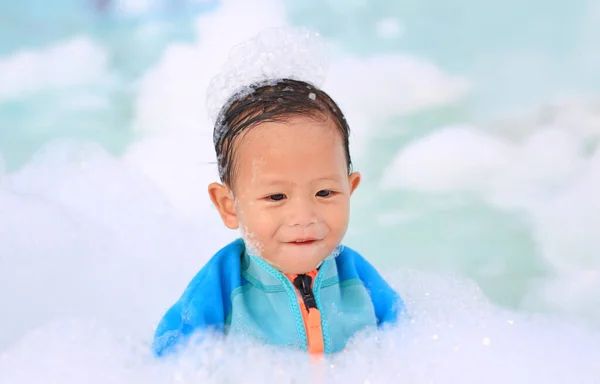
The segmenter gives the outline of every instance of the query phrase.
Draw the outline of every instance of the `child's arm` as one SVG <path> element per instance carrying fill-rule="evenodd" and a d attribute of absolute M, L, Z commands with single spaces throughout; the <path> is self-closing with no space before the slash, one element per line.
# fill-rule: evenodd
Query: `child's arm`
<path fill-rule="evenodd" d="M 186 335 L 186 330 L 190 330 L 191 326 L 186 328 L 183 315 L 185 303 L 184 305 L 183 297 L 168 310 L 161 320 L 155 332 L 152 348 L 154 352 L 157 356 L 161 356 L 168 350 L 181 342 Z"/>
<path fill-rule="evenodd" d="M 225 320 L 231 309 L 231 291 L 241 284 L 240 271 L 240 256 L 242 251 L 241 244 L 235 242 L 219 251 L 198 273 L 192 280 L 181 297 L 164 315 L 155 332 L 152 348 L 156 356 L 161 356 L 187 341 L 192 334 L 199 331 L 210 331 L 223 332 Z"/>
<path fill-rule="evenodd" d="M 210 269 L 205 267 L 197 274 L 181 297 L 165 314 L 161 320 L 155 332 L 152 348 L 157 356 L 161 356 L 173 348 L 182 344 L 195 332 L 202 331 L 213 331 L 222 332 L 225 317 L 223 305 L 221 298 L 221 288 L 217 276 Z"/>
<path fill-rule="evenodd" d="M 369 292 L 373 303 L 379 328 L 387 323 L 393 325 L 402 316 L 407 314 L 403 300 L 383 278 L 371 264 L 358 253 L 354 253 L 355 255 L 354 259 L 355 267 L 360 278 Z"/>

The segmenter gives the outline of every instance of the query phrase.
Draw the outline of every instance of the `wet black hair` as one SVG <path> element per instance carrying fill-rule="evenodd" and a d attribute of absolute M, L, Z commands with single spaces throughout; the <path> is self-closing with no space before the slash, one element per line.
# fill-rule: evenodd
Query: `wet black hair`
<path fill-rule="evenodd" d="M 237 140 L 242 133 L 263 123 L 270 122 L 286 122 L 297 116 L 305 116 L 318 120 L 326 120 L 332 118 L 342 137 L 347 163 L 348 173 L 352 172 L 352 166 L 349 148 L 349 139 L 350 129 L 341 110 L 332 98 L 326 93 L 317 87 L 307 82 L 289 79 L 276 79 L 271 81 L 252 84 L 247 89 L 232 96 L 222 108 L 216 120 L 213 137 L 220 179 L 226 185 L 231 188 L 233 179 L 235 175 L 235 152 Z"/>

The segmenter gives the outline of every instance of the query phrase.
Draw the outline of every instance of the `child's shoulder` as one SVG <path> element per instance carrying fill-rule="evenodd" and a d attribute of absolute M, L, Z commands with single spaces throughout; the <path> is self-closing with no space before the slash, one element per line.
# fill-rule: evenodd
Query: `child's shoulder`
<path fill-rule="evenodd" d="M 398 319 L 401 314 L 405 314 L 406 310 L 403 301 L 396 291 L 390 286 L 375 267 L 360 254 L 351 248 L 345 246 L 336 259 L 340 282 L 353 279 L 359 279 L 370 294 L 378 321 L 379 326 L 386 323 L 393 323 Z"/>
<path fill-rule="evenodd" d="M 341 245 L 339 253 L 335 259 L 338 271 L 338 274 L 341 281 L 356 278 L 360 278 L 367 272 L 371 272 L 374 268 L 361 254 L 352 248 L 344 245 Z"/>
<path fill-rule="evenodd" d="M 231 292 L 241 284 L 241 256 L 245 250 L 242 239 L 236 239 L 215 253 L 193 278 L 188 285 L 182 297 L 183 301 L 189 301 L 200 294 L 209 290 L 217 289 Z"/>
<path fill-rule="evenodd" d="M 217 330 L 222 330 L 224 326 L 224 320 L 231 307 L 230 295 L 233 290 L 241 285 L 240 271 L 241 267 L 241 256 L 243 252 L 243 242 L 236 240 L 216 252 L 211 258 L 193 278 L 177 302 L 168 309 L 157 327 L 153 344 L 154 351 L 159 356 L 179 342 L 186 336 L 197 329 L 205 329 L 211 327 Z"/>

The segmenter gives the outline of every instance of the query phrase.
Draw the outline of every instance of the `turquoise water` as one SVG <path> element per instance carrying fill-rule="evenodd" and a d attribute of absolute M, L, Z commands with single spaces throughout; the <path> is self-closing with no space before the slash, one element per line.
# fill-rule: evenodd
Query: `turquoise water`
<path fill-rule="evenodd" d="M 365 179 L 355 196 L 347 242 L 365 254 L 402 288 L 435 329 L 444 319 L 465 320 L 455 308 L 469 308 L 490 322 L 465 325 L 451 337 L 458 339 L 486 327 L 505 337 L 497 354 L 512 354 L 524 338 L 535 363 L 558 328 L 564 331 L 565 355 L 584 356 L 595 334 L 553 326 L 553 321 L 571 321 L 596 331 L 600 325 L 600 244 L 597 239 L 600 211 L 596 196 L 600 190 L 600 56 L 596 49 L 600 36 L 600 8 L 592 1 L 430 1 L 262 1 L 249 5 L 242 2 L 190 1 L 120 1 L 100 12 L 91 2 L 65 0 L 50 2 L 31 1 L 0 3 L 0 244 L 0 290 L 18 315 L 0 320 L 0 348 L 18 363 L 61 336 L 61 317 L 99 319 L 118 337 L 144 338 L 161 312 L 201 263 L 194 255 L 214 249 L 234 235 L 213 227 L 218 220 L 208 206 L 204 187 L 213 175 L 210 130 L 204 111 L 205 84 L 216 72 L 230 46 L 254 35 L 261 27 L 283 24 L 316 28 L 333 46 L 333 61 L 326 89 L 341 103 L 355 132 L 355 163 Z M 552 320 L 526 325 L 510 336 L 495 323 L 531 314 L 548 315 Z M 425 355 L 454 362 L 444 349 L 409 349 L 414 366 L 427 367 Z M 76 343 L 63 355 L 65 368 L 86 343 L 87 323 L 74 323 Z M 104 331 L 94 328 L 92 343 L 101 350 L 122 353 L 120 341 L 104 345 Z M 402 371 L 414 381 L 436 379 L 424 372 Z M 470 367 L 479 350 L 474 349 L 456 365 Z M 526 363 L 513 362 L 517 378 L 527 377 Z M 592 382 L 589 369 L 580 367 L 580 382 Z M 40 326 L 45 336 L 37 341 L 29 331 Z M 577 362 L 566 361 L 562 367 L 569 373 Z M 407 358 L 399 351 L 389 353 L 395 359 Z M 110 371 L 112 365 L 99 364 L 98 371 Z M 127 378 L 119 365 L 115 377 Z M 494 307 L 478 304 L 482 296 Z M 150 4 L 134 12 L 133 4 Z M 493 367 L 491 355 L 482 362 Z M 47 286 L 47 299 L 38 295 Z"/>

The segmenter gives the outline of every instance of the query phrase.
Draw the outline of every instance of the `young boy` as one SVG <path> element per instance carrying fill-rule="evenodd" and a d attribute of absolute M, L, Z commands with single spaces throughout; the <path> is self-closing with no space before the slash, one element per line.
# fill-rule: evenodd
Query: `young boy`
<path fill-rule="evenodd" d="M 266 343 L 303 349 L 313 354 L 340 352 L 352 336 L 360 330 L 394 323 L 404 311 L 404 304 L 398 295 L 363 257 L 341 243 L 348 226 L 350 196 L 360 183 L 360 174 L 352 171 L 349 150 L 349 128 L 339 107 L 325 92 L 305 82 L 286 79 L 251 85 L 251 90 L 232 98 L 221 110 L 214 132 L 214 140 L 221 182 L 209 184 L 208 192 L 224 223 L 229 229 L 241 229 L 242 237 L 218 251 L 193 279 L 181 297 L 167 312 L 157 328 L 153 345 L 155 353 L 160 356 L 180 344 L 195 332 L 215 331 L 230 335 L 238 334 L 254 337 Z"/>

